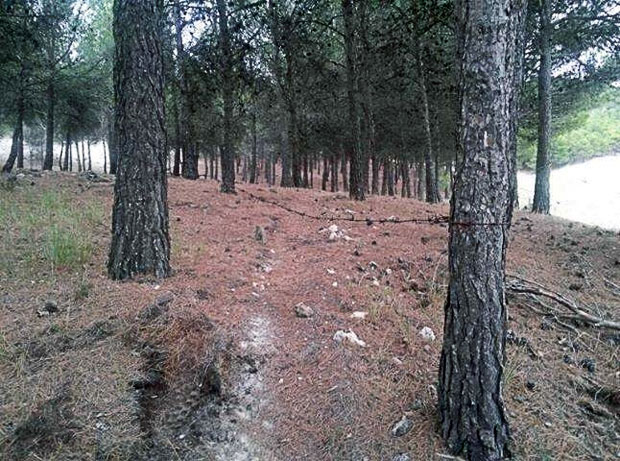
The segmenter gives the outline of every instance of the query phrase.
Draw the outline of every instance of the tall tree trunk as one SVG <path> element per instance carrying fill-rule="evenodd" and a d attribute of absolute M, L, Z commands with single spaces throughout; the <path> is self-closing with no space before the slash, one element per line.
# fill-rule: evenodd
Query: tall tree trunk
<path fill-rule="evenodd" d="M 91 144 L 90 140 L 87 140 L 88 158 L 88 170 L 91 171 L 92 171 L 92 165 L 91 148 Z"/>
<path fill-rule="evenodd" d="M 223 76 L 222 88 L 224 112 L 223 127 L 223 143 L 221 155 L 222 169 L 222 174 L 221 191 L 225 193 L 235 193 L 235 155 L 233 150 L 232 139 L 233 99 L 232 61 L 228 23 L 227 0 L 216 0 L 219 19 L 220 37 L 220 44 L 222 56 L 222 78 Z"/>
<path fill-rule="evenodd" d="M 2 171 L 4 173 L 10 173 L 12 170 L 18 154 L 19 144 L 21 135 L 21 125 L 18 121 L 15 128 L 13 133 L 11 147 L 9 156 L 3 166 Z"/>
<path fill-rule="evenodd" d="M 46 126 L 46 151 L 43 166 L 43 170 L 53 170 L 53 153 L 54 131 L 54 122 L 55 100 L 55 92 L 53 80 L 53 76 L 50 76 L 50 80 L 49 80 L 46 93 L 47 103 Z"/>
<path fill-rule="evenodd" d="M 421 51 L 418 46 L 417 53 L 418 74 L 420 89 L 420 95 L 422 103 L 422 117 L 424 136 L 424 157 L 425 169 L 426 191 L 426 201 L 430 203 L 437 203 L 440 201 L 439 194 L 437 187 L 437 180 L 433 161 L 432 142 L 428 97 L 426 81 L 426 72 Z"/>
<path fill-rule="evenodd" d="M 251 123 L 252 150 L 251 154 L 250 177 L 250 183 L 253 184 L 257 182 L 257 137 L 256 114 L 256 107 L 253 108 Z"/>
<path fill-rule="evenodd" d="M 164 75 L 162 55 L 162 38 L 164 22 L 163 5 L 159 0 L 115 0 L 114 5 L 114 34 L 116 46 L 114 77 L 116 107 L 115 130 L 118 142 L 119 158 L 113 211 L 112 238 L 108 263 L 108 275 L 114 279 L 127 279 L 139 274 L 151 274 L 157 277 L 167 277 L 170 273 L 170 244 L 168 224 L 166 161 L 167 160 L 164 103 Z"/>
<path fill-rule="evenodd" d="M 337 192 L 338 190 L 338 165 L 337 158 L 335 154 L 336 153 L 332 153 L 330 162 L 331 166 L 331 181 L 330 188 L 331 192 Z"/>
<path fill-rule="evenodd" d="M 355 65 L 356 60 L 355 27 L 355 15 L 354 11 L 353 0 L 342 0 L 341 4 L 344 21 L 344 35 L 346 70 L 347 105 L 348 107 L 348 127 L 346 140 L 347 144 L 346 150 L 350 158 L 350 175 L 349 194 L 352 199 L 361 201 L 365 199 L 365 187 L 363 175 L 364 171 L 360 141 L 360 121 L 358 113 L 356 72 Z"/>
<path fill-rule="evenodd" d="M 105 174 L 107 174 L 107 161 L 106 144 L 105 139 L 102 139 L 103 153 L 103 161 L 104 159 L 103 172 Z"/>
<path fill-rule="evenodd" d="M 321 189 L 324 191 L 328 190 L 327 189 L 327 184 L 329 179 L 329 175 L 328 162 L 327 155 L 323 155 L 323 165 L 322 180 Z"/>
<path fill-rule="evenodd" d="M 286 68 L 286 103 L 288 111 L 288 150 L 287 148 L 288 161 L 286 170 L 287 174 L 290 167 L 290 177 L 285 178 L 284 173 L 285 158 L 283 155 L 283 167 L 282 186 L 287 187 L 293 186 L 298 187 L 302 187 L 301 164 L 299 138 L 299 131 L 297 113 L 297 104 L 295 91 L 294 70 L 295 65 L 293 52 L 288 45 L 285 56 Z"/>
<path fill-rule="evenodd" d="M 180 176 L 181 168 L 181 133 L 179 111 L 179 104 L 177 100 L 173 103 L 174 133 L 175 139 L 174 154 L 173 169 L 172 174 L 177 177 Z"/>
<path fill-rule="evenodd" d="M 183 21 L 179 1 L 175 0 L 174 5 L 175 37 L 175 43 L 177 55 L 177 68 L 181 99 L 179 106 L 179 129 L 180 145 L 183 157 L 182 174 L 184 178 L 194 180 L 198 178 L 198 154 L 194 148 L 190 113 L 191 99 L 187 78 L 186 54 L 184 48 L 182 39 L 183 29 Z"/>
<path fill-rule="evenodd" d="M 78 172 L 82 172 L 82 164 L 80 156 L 79 144 L 77 140 L 75 142 L 74 140 L 75 147 L 75 151 L 77 160 Z"/>
<path fill-rule="evenodd" d="M 524 63 L 526 20 L 526 8 L 519 15 L 515 15 L 516 41 L 517 54 L 513 68 L 513 83 L 514 89 L 510 103 L 511 111 L 511 125 L 510 129 L 511 145 L 512 179 L 511 182 L 511 192 L 514 208 L 519 209 L 518 185 L 517 176 L 517 145 L 518 123 L 519 105 L 523 83 L 523 71 Z M 450 163 L 448 167 L 450 175 L 450 181 L 452 186 L 452 167 Z"/>
<path fill-rule="evenodd" d="M 548 214 L 550 210 L 550 148 L 551 126 L 551 79 L 552 63 L 551 59 L 552 33 L 551 17 L 552 13 L 552 0 L 541 0 L 540 19 L 541 26 L 539 47 L 540 51 L 540 63 L 538 75 L 538 103 L 539 107 L 538 136 L 535 188 L 532 211 L 539 213 Z"/>
<path fill-rule="evenodd" d="M 342 184 L 342 188 L 345 192 L 349 190 L 348 175 L 347 154 L 341 147 L 341 166 Z"/>
<path fill-rule="evenodd" d="M 116 129 L 111 115 L 108 118 L 108 140 L 109 162 L 109 173 L 115 175 L 117 171 L 118 161 L 119 156 L 117 140 L 116 133 Z"/>
<path fill-rule="evenodd" d="M 499 461 L 508 455 L 509 429 L 502 396 L 502 383 L 506 328 L 506 306 L 504 284 L 506 250 L 512 213 L 510 143 L 510 102 L 514 90 L 512 78 L 506 78 L 512 71 L 516 49 L 515 24 L 514 17 L 524 9 L 524 0 L 458 0 L 456 6 L 459 68 L 459 133 L 457 145 L 462 162 L 456 181 L 452 198 L 449 249 L 449 263 L 450 277 L 445 307 L 444 340 L 440 363 L 438 396 L 441 433 L 451 452 L 456 455 L 465 454 L 469 460 Z"/>
<path fill-rule="evenodd" d="M 65 141 L 61 141 L 61 146 L 60 153 L 58 159 L 58 166 L 59 170 L 62 170 L 63 160 L 64 142 Z"/>
<path fill-rule="evenodd" d="M 62 170 L 65 171 L 69 171 L 69 169 L 71 158 L 71 140 L 70 133 L 68 130 L 66 134 L 65 149 L 65 153 L 63 161 L 63 165 Z"/>

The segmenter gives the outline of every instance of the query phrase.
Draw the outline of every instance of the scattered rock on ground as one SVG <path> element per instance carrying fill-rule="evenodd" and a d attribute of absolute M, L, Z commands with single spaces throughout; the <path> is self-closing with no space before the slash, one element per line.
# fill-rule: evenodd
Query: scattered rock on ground
<path fill-rule="evenodd" d="M 261 244 L 265 244 L 267 239 L 266 238 L 266 234 L 265 229 L 261 226 L 256 225 L 254 235 L 255 240 L 261 243 Z"/>
<path fill-rule="evenodd" d="M 342 330 L 338 330 L 334 335 L 333 340 L 340 343 L 346 340 L 352 343 L 361 347 L 366 347 L 366 343 L 364 341 L 360 340 L 358 336 L 351 330 L 347 332 Z"/>
<path fill-rule="evenodd" d="M 392 461 L 411 461 L 411 459 L 409 455 L 405 453 L 399 453 L 392 458 Z"/>
<path fill-rule="evenodd" d="M 419 335 L 424 339 L 428 341 L 433 341 L 437 338 L 436 337 L 433 331 L 430 327 L 425 327 L 420 330 Z"/>
<path fill-rule="evenodd" d="M 585 358 L 580 361 L 581 366 L 586 369 L 591 373 L 595 372 L 596 365 L 596 361 L 594 359 L 590 358 Z"/>
<path fill-rule="evenodd" d="M 413 426 L 413 422 L 404 414 L 401 419 L 392 427 L 391 432 L 392 436 L 396 437 L 400 437 L 406 434 L 411 430 Z"/>
<path fill-rule="evenodd" d="M 297 317 L 302 318 L 309 318 L 313 316 L 314 316 L 314 310 L 309 306 L 308 306 L 302 302 L 301 302 L 296 305 L 295 306 L 295 312 Z"/>
<path fill-rule="evenodd" d="M 57 313 L 59 309 L 58 310 L 58 306 L 56 302 L 52 300 L 48 300 L 41 309 L 37 310 L 37 315 L 40 317 L 49 316 L 50 314 Z"/>
<path fill-rule="evenodd" d="M 365 319 L 368 314 L 368 312 L 358 311 L 356 311 L 352 313 L 350 317 L 354 319 Z"/>

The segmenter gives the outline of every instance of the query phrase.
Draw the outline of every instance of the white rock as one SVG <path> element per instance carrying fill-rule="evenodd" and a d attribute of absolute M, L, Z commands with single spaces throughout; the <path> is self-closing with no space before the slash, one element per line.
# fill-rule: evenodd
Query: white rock
<path fill-rule="evenodd" d="M 358 336 L 350 329 L 349 329 L 348 333 L 342 330 L 338 330 L 334 335 L 333 340 L 340 343 L 346 340 L 352 343 L 361 347 L 366 347 L 366 343 L 364 341 L 360 340 Z"/>
<path fill-rule="evenodd" d="M 419 335 L 424 339 L 428 341 L 434 341 L 436 338 L 434 333 L 432 329 L 428 327 L 425 327 L 420 330 Z"/>
<path fill-rule="evenodd" d="M 297 317 L 304 318 L 308 318 L 313 316 L 314 314 L 314 310 L 309 306 L 302 302 L 299 302 L 295 307 L 295 312 L 297 316 Z"/>
<path fill-rule="evenodd" d="M 331 275 L 334 275 L 335 274 L 335 270 L 330 268 L 327 268 L 327 273 Z"/>
<path fill-rule="evenodd" d="M 333 224 L 328 227 L 328 231 L 332 233 L 337 233 L 339 230 L 338 226 L 334 224 Z"/>
<path fill-rule="evenodd" d="M 358 311 L 356 311 L 352 313 L 350 317 L 354 319 L 365 319 L 368 314 L 368 312 Z"/>
<path fill-rule="evenodd" d="M 333 282 L 332 285 L 333 287 L 337 287 L 338 285 L 338 283 L 337 282 Z"/>

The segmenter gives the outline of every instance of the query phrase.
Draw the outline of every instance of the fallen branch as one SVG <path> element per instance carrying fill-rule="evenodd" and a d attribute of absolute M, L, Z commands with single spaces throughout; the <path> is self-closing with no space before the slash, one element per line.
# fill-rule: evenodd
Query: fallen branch
<path fill-rule="evenodd" d="M 518 294 L 526 294 L 534 297 L 538 296 L 547 298 L 552 300 L 571 311 L 573 315 L 563 313 L 559 313 L 560 317 L 569 319 L 582 321 L 595 327 L 602 328 L 607 328 L 616 330 L 620 330 L 620 323 L 611 320 L 607 320 L 597 316 L 589 312 L 584 308 L 579 306 L 573 301 L 558 293 L 545 287 L 539 283 L 531 281 L 515 276 L 509 276 L 506 287 L 508 291 Z"/>

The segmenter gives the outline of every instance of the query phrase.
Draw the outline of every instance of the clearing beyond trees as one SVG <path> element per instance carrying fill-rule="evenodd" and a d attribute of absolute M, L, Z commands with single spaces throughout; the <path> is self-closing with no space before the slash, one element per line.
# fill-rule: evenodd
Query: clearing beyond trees
<path fill-rule="evenodd" d="M 169 193 L 172 276 L 159 281 L 148 277 L 124 282 L 111 281 L 105 272 L 114 177 L 48 172 L 26 174 L 0 195 L 0 415 L 0 451 L 2 459 L 109 460 L 416 460 L 449 459 L 437 430 L 437 383 L 447 282 L 448 226 L 439 219 L 450 212 L 446 204 L 432 205 L 410 199 L 376 196 L 357 203 L 341 193 L 239 184 L 236 195 L 219 193 L 218 181 L 169 178 Z M 620 403 L 618 367 L 620 337 L 617 323 L 620 304 L 620 245 L 617 233 L 545 216 L 519 213 L 514 216 L 507 262 L 508 324 L 504 394 L 514 442 L 511 446 L 515 460 L 613 459 L 619 455 L 618 422 Z M 396 222 L 410 218 L 429 219 L 429 223 Z"/>

